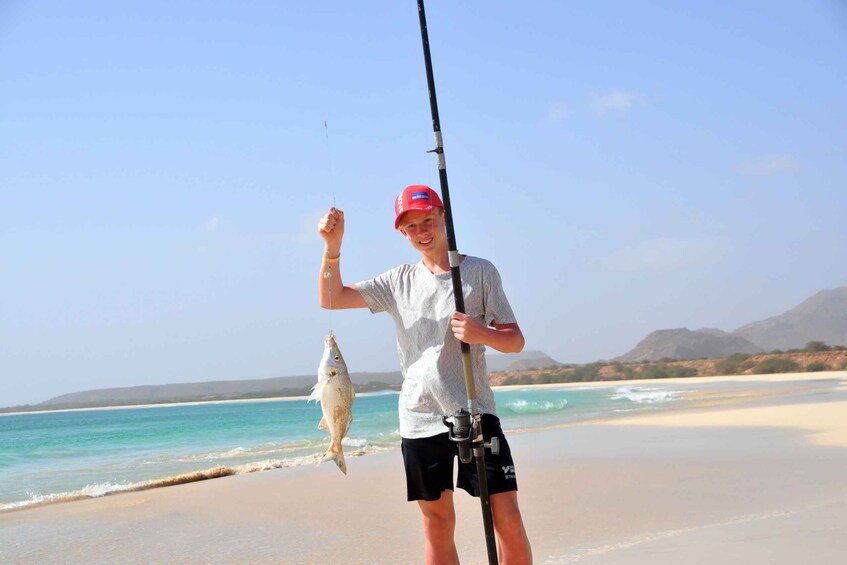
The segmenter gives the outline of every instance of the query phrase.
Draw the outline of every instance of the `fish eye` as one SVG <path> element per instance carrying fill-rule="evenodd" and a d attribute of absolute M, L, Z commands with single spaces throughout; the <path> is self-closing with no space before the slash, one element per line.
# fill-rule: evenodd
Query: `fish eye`
<path fill-rule="evenodd" d="M 338 355 L 337 354 L 334 358 L 336 362 L 340 361 L 340 356 Z"/>

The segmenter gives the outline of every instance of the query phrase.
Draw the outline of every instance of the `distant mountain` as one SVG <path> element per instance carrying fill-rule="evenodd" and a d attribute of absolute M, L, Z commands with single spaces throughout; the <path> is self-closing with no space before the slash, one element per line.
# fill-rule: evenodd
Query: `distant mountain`
<path fill-rule="evenodd" d="M 123 405 L 222 400 L 240 398 L 263 398 L 281 396 L 290 396 L 307 393 L 317 380 L 315 375 L 261 379 L 151 385 L 93 390 L 66 394 L 52 398 L 38 405 L 47 408 L 54 408 L 58 406 L 94 406 Z M 352 373 L 351 378 L 354 385 L 371 385 L 375 383 L 383 383 L 389 386 L 399 386 L 403 380 L 400 371 L 380 373 Z"/>
<path fill-rule="evenodd" d="M 702 328 L 694 331 L 698 332 L 705 333 L 719 337 L 724 337 L 731 336 L 732 334 L 723 330 L 712 328 Z"/>
<path fill-rule="evenodd" d="M 682 329 L 657 330 L 647 336 L 632 350 L 613 360 L 622 362 L 653 361 L 666 358 L 679 360 L 728 356 L 735 353 L 757 353 L 779 349 L 802 349 L 809 341 L 822 341 L 829 345 L 847 345 L 847 286 L 819 292 L 796 307 L 780 315 L 745 325 L 730 333 L 719 329 L 705 328 L 694 331 Z"/>
<path fill-rule="evenodd" d="M 742 338 L 717 330 L 710 329 L 695 331 L 682 328 L 680 329 L 658 330 L 651 333 L 646 337 L 632 350 L 613 360 L 623 362 L 655 361 L 666 358 L 678 360 L 725 357 L 735 353 L 758 353 L 764 350 Z"/>
<path fill-rule="evenodd" d="M 745 325 L 735 330 L 732 334 L 762 346 L 765 350 L 801 348 L 811 341 L 822 341 L 831 346 L 838 345 L 847 346 L 847 286 L 819 292 L 792 309 L 780 315 Z"/>
<path fill-rule="evenodd" d="M 515 354 L 490 354 L 486 355 L 486 362 L 489 372 L 514 371 L 527 370 L 561 366 L 562 364 L 554 360 L 541 351 L 525 351 Z"/>
<path fill-rule="evenodd" d="M 820 292 L 783 314 L 745 325 L 731 333 L 709 327 L 693 331 L 685 328 L 658 330 L 649 334 L 630 351 L 614 360 L 623 362 L 654 361 L 666 358 L 676 360 L 725 357 L 735 353 L 757 353 L 779 349 L 803 348 L 809 341 L 821 341 L 831 346 L 847 346 L 847 286 Z M 316 381 L 315 375 L 263 379 L 141 386 L 95 390 L 61 395 L 36 406 L 45 409 L 72 406 L 103 406 L 271 397 L 305 394 Z M 492 354 L 485 357 L 490 372 L 515 371 L 562 366 L 541 351 L 526 351 L 519 354 Z M 399 371 L 380 373 L 353 373 L 350 378 L 360 387 L 399 387 L 403 379 Z"/>
<path fill-rule="evenodd" d="M 182 402 L 209 401 L 248 398 L 262 398 L 291 396 L 307 394 L 316 381 L 316 374 L 262 379 L 218 381 L 153 385 L 100 389 L 64 394 L 36 405 L 41 408 L 114 406 Z M 489 370 L 517 370 L 560 365 L 541 351 L 529 351 L 518 354 L 505 354 L 487 355 Z M 401 371 L 388 372 L 360 372 L 351 374 L 351 379 L 357 388 L 398 388 L 402 383 Z M 492 369 L 492 365 L 504 369 Z"/>

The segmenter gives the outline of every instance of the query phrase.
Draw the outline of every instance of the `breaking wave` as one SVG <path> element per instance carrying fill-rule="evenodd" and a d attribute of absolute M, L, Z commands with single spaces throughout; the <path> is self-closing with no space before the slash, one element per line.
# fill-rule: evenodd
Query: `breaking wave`
<path fill-rule="evenodd" d="M 137 491 L 258 471 L 317 464 L 329 446 L 328 435 L 315 431 L 316 408 L 304 409 L 301 403 L 287 402 L 254 404 L 246 403 L 216 404 L 170 407 L 166 410 L 129 410 L 50 414 L 8 419 L 30 435 L 30 446 L 2 457 L 20 470 L 16 478 L 0 487 L 0 512 L 72 500 L 104 496 L 115 493 Z M 685 394 L 660 388 L 614 385 L 610 387 L 548 389 L 524 388 L 497 391 L 497 405 L 504 429 L 524 429 L 604 417 L 623 410 L 661 409 L 675 399 L 685 400 Z M 383 392 L 359 399 L 362 417 L 358 418 L 353 436 L 343 439 L 345 456 L 353 457 L 399 449 L 400 440 L 397 417 L 396 392 Z M 55 461 L 41 457 L 42 468 L 30 469 L 25 462 L 42 442 L 54 441 L 50 425 L 53 419 L 67 420 L 87 433 L 88 442 L 57 452 Z M 149 426 L 156 441 L 132 433 L 140 417 Z M 125 435 L 101 434 L 102 429 L 128 430 Z M 247 432 L 239 428 L 246 419 L 255 426 Z M 220 430 L 230 430 L 230 434 L 220 437 Z"/>
<path fill-rule="evenodd" d="M 95 498 L 122 492 L 135 492 L 242 474 L 307 465 L 316 465 L 321 463 L 324 450 L 308 455 L 282 459 L 272 459 L 231 466 L 221 466 L 143 481 L 119 483 L 107 482 L 87 485 L 77 490 L 46 494 L 29 492 L 27 499 L 0 505 L 0 512 L 16 510 L 53 503 L 66 502 L 88 498 Z M 343 445 L 351 449 L 345 452 L 345 457 L 355 457 L 377 452 L 386 451 L 386 447 L 372 446 L 365 440 L 344 438 Z"/>
<path fill-rule="evenodd" d="M 516 414 L 541 414 L 561 411 L 567 406 L 568 402 L 566 399 L 550 400 L 530 401 L 523 399 L 518 399 L 508 403 L 503 406 L 504 409 Z"/>
<path fill-rule="evenodd" d="M 652 403 L 674 400 L 676 392 L 667 390 L 657 389 L 649 389 L 633 387 L 621 387 L 616 389 L 610 399 L 613 400 L 621 400 L 625 399 L 637 404 Z"/>
<path fill-rule="evenodd" d="M 226 461 L 236 459 L 273 459 L 313 449 L 317 450 L 323 442 L 319 441 L 302 440 L 283 444 L 271 443 L 244 448 L 240 446 L 235 448 L 221 451 L 212 451 L 203 453 L 187 454 L 181 456 L 176 460 L 182 463 L 189 463 L 203 461 Z"/>

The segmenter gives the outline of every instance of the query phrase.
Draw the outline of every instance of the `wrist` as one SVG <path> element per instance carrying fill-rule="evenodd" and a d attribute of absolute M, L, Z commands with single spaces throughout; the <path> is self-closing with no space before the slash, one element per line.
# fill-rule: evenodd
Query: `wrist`
<path fill-rule="evenodd" d="M 333 251 L 328 249 L 324 249 L 323 258 L 324 262 L 332 263 L 340 261 L 340 250 Z"/>

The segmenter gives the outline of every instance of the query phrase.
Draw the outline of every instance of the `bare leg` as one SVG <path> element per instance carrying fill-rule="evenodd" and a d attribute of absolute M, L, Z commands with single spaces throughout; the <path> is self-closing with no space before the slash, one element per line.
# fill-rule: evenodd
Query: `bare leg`
<path fill-rule="evenodd" d="M 500 560 L 501 565 L 530 565 L 532 561 L 531 547 L 524 527 L 517 499 L 517 491 L 513 491 L 491 495 L 490 498 L 495 530 L 499 540 Z"/>
<path fill-rule="evenodd" d="M 459 561 L 454 539 L 455 524 L 456 520 L 453 502 L 453 491 L 446 490 L 441 493 L 440 499 L 436 501 L 418 501 L 421 510 L 425 540 L 425 565 L 458 565 Z"/>

